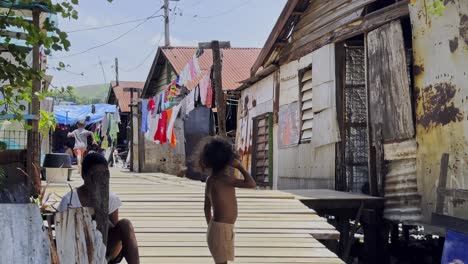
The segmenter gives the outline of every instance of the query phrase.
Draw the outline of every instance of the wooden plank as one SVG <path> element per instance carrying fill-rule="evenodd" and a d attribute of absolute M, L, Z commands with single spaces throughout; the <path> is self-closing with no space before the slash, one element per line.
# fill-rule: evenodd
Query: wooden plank
<path fill-rule="evenodd" d="M 346 21 L 350 17 L 355 15 L 362 16 L 363 7 L 375 1 L 376 0 L 353 0 L 344 5 L 328 14 L 324 15 L 319 19 L 310 23 L 306 24 L 302 27 L 298 27 L 295 31 L 293 35 L 293 39 L 298 41 L 298 45 L 301 45 L 308 41 L 306 37 L 303 41 L 303 38 L 314 32 L 320 31 L 323 27 L 328 29 L 324 32 L 330 31 L 338 27 L 338 26 L 332 22 L 341 21 Z"/>
<path fill-rule="evenodd" d="M 0 255 L 0 263 L 29 263 L 34 264 L 51 263 L 50 244 L 47 232 L 44 227 L 39 208 L 36 204 L 0 204 L 0 232 L 2 235 L 0 242 L 0 247 L 2 251 Z"/>
<path fill-rule="evenodd" d="M 55 219 L 56 231 L 57 251 L 60 263 L 102 263 L 106 262 L 105 253 L 106 255 L 106 247 L 103 241 L 101 233 L 97 231 L 92 221 L 92 217 L 87 207 L 86 208 L 70 209 L 68 211 L 57 214 Z"/>
<path fill-rule="evenodd" d="M 280 258 L 276 257 L 277 258 L 267 256 L 259 258 L 257 257 L 236 257 L 235 263 L 262 264 L 269 263 L 278 263 L 285 264 L 298 263 L 321 264 L 339 264 L 344 263 L 337 258 L 316 258 L 298 257 L 288 258 L 284 257 Z M 142 263 L 148 263 L 152 264 L 157 263 L 171 264 L 202 263 L 204 264 L 213 262 L 211 257 L 196 257 L 192 256 L 190 257 L 142 257 L 141 260 Z"/>
<path fill-rule="evenodd" d="M 447 183 L 448 165 L 449 159 L 449 155 L 448 153 L 444 153 L 441 158 L 440 172 L 439 179 L 438 190 L 441 190 L 446 188 Z M 443 210 L 445 201 L 445 196 L 438 192 L 436 198 L 436 205 L 435 212 L 439 214 L 443 214 Z"/>
<path fill-rule="evenodd" d="M 301 47 L 289 45 L 284 48 L 280 57 L 279 63 L 283 64 L 301 57 L 329 43 L 342 41 L 357 35 L 365 33 L 377 28 L 389 22 L 408 15 L 409 13 L 408 5 L 409 1 L 407 0 L 403 0 L 374 12 L 366 15 L 364 18 L 354 22 L 348 21 L 335 29 L 327 31 L 327 33 L 319 38 L 309 42 Z"/>
<path fill-rule="evenodd" d="M 371 92 L 371 98 L 376 91 L 382 98 L 383 104 L 379 105 L 371 105 L 371 112 L 378 107 L 382 109 L 382 118 L 383 140 L 399 140 L 412 138 L 415 134 L 412 114 L 411 97 L 407 69 L 404 43 L 402 27 L 400 21 L 394 21 L 375 30 L 369 33 L 367 37 L 368 52 L 369 85 Z"/>
<path fill-rule="evenodd" d="M 111 188 L 119 194 L 124 204 L 119 211 L 119 215 L 132 221 L 140 247 L 141 263 L 181 263 L 208 263 L 212 262 L 206 243 L 206 232 L 207 226 L 203 216 L 204 183 L 197 182 L 162 174 L 149 174 L 143 175 L 120 174 L 111 180 Z M 277 191 L 237 189 L 239 209 L 238 220 L 236 224 L 236 263 L 342 263 L 335 255 L 315 239 L 337 239 L 340 235 L 326 220 L 295 199 L 295 195 Z M 268 174 L 270 157 L 265 156 L 257 165 L 263 176 Z M 265 145 L 272 137 L 267 137 L 262 145 L 262 153 L 266 153 L 270 148 Z M 66 187 L 58 187 L 63 194 L 68 191 Z"/>
<path fill-rule="evenodd" d="M 272 250 L 268 248 L 253 247 L 249 248 L 244 248 L 236 248 L 235 252 L 237 257 L 262 257 L 266 256 L 279 258 L 284 257 L 319 257 L 323 258 L 326 257 L 333 258 L 337 256 L 326 248 L 287 248 L 276 248 Z M 150 248 L 144 247 L 140 249 L 140 256 L 144 257 L 151 256 L 177 256 L 181 257 L 185 256 L 190 257 L 211 256 L 207 246 L 203 247 L 188 247 L 181 250 L 177 247 L 169 247 L 157 248 L 157 250 Z"/>

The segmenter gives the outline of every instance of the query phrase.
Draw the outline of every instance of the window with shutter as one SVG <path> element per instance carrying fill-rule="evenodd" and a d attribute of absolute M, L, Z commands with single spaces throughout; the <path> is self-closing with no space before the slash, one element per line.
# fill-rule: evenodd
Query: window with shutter
<path fill-rule="evenodd" d="M 301 143 L 306 142 L 310 142 L 312 135 L 312 127 L 314 114 L 312 108 L 312 92 L 313 94 L 312 85 L 312 71 L 311 67 L 309 67 L 304 69 L 300 75 L 300 83 L 299 88 L 300 86 L 301 104 Z"/>

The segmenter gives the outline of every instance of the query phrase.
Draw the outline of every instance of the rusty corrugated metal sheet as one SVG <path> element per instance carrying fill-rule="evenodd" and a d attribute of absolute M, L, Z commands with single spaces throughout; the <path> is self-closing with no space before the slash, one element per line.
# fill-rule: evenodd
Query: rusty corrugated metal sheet
<path fill-rule="evenodd" d="M 250 77 L 250 69 L 261 51 L 259 48 L 231 48 L 222 50 L 223 58 L 223 70 L 222 68 L 223 86 L 223 90 L 234 90 L 240 86 L 239 82 Z M 173 67 L 177 74 L 179 74 L 187 63 L 193 56 L 197 52 L 198 48 L 190 47 L 163 47 L 162 51 Z M 200 78 L 209 72 L 211 66 L 213 61 L 211 49 L 207 49 L 199 59 L 200 67 L 202 71 Z M 199 80 L 194 80 L 187 85 L 190 90 L 197 85 Z"/>
<path fill-rule="evenodd" d="M 124 92 L 124 88 L 136 88 L 143 89 L 145 83 L 143 82 L 135 82 L 119 81 L 119 86 L 116 86 L 116 82 L 112 80 L 111 85 L 113 90 L 118 101 L 118 105 L 121 110 L 121 112 L 130 112 L 130 107 L 129 107 L 131 95 L 129 92 Z M 134 97 L 138 99 L 138 94 L 134 93 Z"/>
<path fill-rule="evenodd" d="M 417 145 L 415 140 L 411 139 L 403 142 L 386 144 L 384 146 L 385 160 L 388 161 L 387 173 L 385 177 L 385 202 L 384 217 L 389 220 L 407 223 L 417 222 L 421 220 L 421 197 L 418 192 L 416 172 L 416 161 Z"/>
<path fill-rule="evenodd" d="M 413 37 L 414 69 L 414 79 L 416 94 L 416 139 L 418 144 L 417 163 L 418 188 L 422 197 L 422 210 L 425 222 L 430 222 L 432 212 L 434 212 L 440 171 L 440 163 L 443 152 L 450 154 L 447 184 L 448 188 L 468 190 L 468 121 L 467 117 L 468 79 L 468 1 L 464 0 L 443 1 L 445 6 L 441 14 L 435 14 L 426 8 L 423 1 L 411 1 L 410 10 Z M 461 203 L 455 199 L 449 198 L 444 205 L 444 214 L 468 220 L 468 203 Z"/>

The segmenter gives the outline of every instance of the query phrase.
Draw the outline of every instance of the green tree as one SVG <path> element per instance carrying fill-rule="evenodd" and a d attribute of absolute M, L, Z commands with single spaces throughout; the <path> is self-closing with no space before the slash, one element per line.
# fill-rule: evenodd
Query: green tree
<path fill-rule="evenodd" d="M 39 1 L 29 0 L 10 0 L 8 1 L 0 0 L 0 5 L 4 7 L 5 12 L 0 12 L 0 37 L 2 40 L 0 44 L 0 51 L 9 53 L 13 59 L 0 56 L 0 115 L 13 114 L 13 119 L 21 121 L 23 117 L 22 115 L 26 109 L 24 102 L 31 102 L 33 96 L 37 96 L 40 100 L 46 96 L 57 96 L 57 94 L 71 93 L 71 87 L 42 91 L 37 94 L 32 94 L 32 81 L 40 79 L 45 81 L 45 70 L 37 71 L 28 65 L 26 58 L 32 47 L 36 45 L 42 46 L 45 50 L 50 52 L 57 51 L 68 51 L 71 44 L 68 38 L 67 33 L 60 30 L 54 22 L 47 18 L 41 25 L 42 29 L 37 27 L 29 20 L 22 16 L 19 10 L 30 9 L 28 10 L 38 9 L 44 12 L 53 13 L 66 19 L 78 19 L 78 14 L 76 7 L 79 5 L 78 0 L 64 0 L 60 1 L 44 0 Z M 44 120 L 40 123 L 40 130 L 47 131 L 47 126 L 54 127 L 55 123 L 50 115 L 42 111 L 39 118 Z M 14 39 L 19 37 L 24 38 L 27 48 L 16 45 Z M 15 32 L 24 32 L 24 34 L 13 34 L 8 30 L 15 27 Z M 58 68 L 66 68 L 65 63 L 60 62 Z M 113 0 L 106 0 L 110 2 Z"/>

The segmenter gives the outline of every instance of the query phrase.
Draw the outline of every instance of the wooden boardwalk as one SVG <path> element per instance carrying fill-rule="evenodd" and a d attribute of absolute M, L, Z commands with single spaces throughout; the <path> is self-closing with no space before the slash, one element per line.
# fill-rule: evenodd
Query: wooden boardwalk
<path fill-rule="evenodd" d="M 116 192 L 124 204 L 120 211 L 120 218 L 128 218 L 133 222 L 137 235 L 142 263 L 213 263 L 205 242 L 206 226 L 203 210 L 204 183 L 158 173 L 146 174 L 123 173 L 113 169 L 111 173 L 111 191 Z M 338 232 L 322 218 L 306 207 L 292 195 L 277 191 L 253 190 L 238 190 L 239 204 L 239 216 L 236 226 L 236 263 L 325 263 L 344 263 L 314 238 L 338 237 Z M 48 191 L 62 195 L 69 191 L 69 186 L 50 186 Z M 71 183 L 75 188 L 82 183 L 76 175 Z"/>

